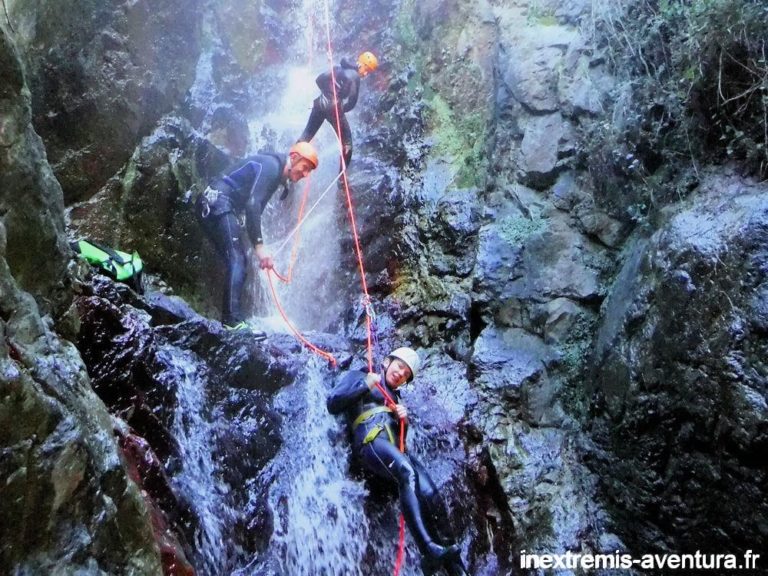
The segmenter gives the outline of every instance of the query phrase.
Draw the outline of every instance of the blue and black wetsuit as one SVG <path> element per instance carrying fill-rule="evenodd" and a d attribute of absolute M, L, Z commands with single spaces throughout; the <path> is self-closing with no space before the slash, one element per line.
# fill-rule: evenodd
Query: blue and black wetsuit
<path fill-rule="evenodd" d="M 358 98 L 361 78 L 356 64 L 342 58 L 341 65 L 333 67 L 333 75 L 329 72 L 321 74 L 316 78 L 316 83 L 322 94 L 314 100 L 313 107 L 306 126 L 299 140 L 309 142 L 316 134 L 324 120 L 330 123 L 343 142 L 345 164 L 349 165 L 352 155 L 352 136 L 350 126 L 345 114 L 350 111 L 356 106 Z M 336 82 L 336 96 L 339 102 L 339 121 L 337 126 L 336 112 L 334 103 L 333 76 Z"/>
<path fill-rule="evenodd" d="M 237 214 L 245 214 L 246 229 L 252 245 L 263 243 L 261 227 L 261 215 L 271 197 L 284 181 L 283 173 L 287 160 L 284 154 L 261 153 L 244 159 L 225 175 L 213 181 L 198 200 L 198 210 L 206 234 L 211 240 L 226 266 L 227 274 L 224 294 L 222 323 L 233 326 L 244 319 L 241 308 L 241 298 L 246 276 L 246 265 L 247 249 Z"/>
<path fill-rule="evenodd" d="M 430 557 L 441 557 L 456 551 L 445 547 L 452 538 L 449 530 L 446 510 L 436 486 L 424 467 L 411 455 L 402 453 L 398 448 L 399 436 L 399 423 L 396 415 L 384 407 L 384 397 L 378 389 L 370 390 L 365 381 L 366 373 L 361 371 L 349 371 L 339 382 L 327 398 L 327 409 L 333 414 L 345 414 L 352 426 L 353 452 L 366 469 L 380 477 L 398 483 L 401 506 L 408 525 L 422 553 Z M 394 390 L 387 390 L 394 402 L 399 402 L 399 393 Z M 381 382 L 386 382 L 383 374 Z"/>

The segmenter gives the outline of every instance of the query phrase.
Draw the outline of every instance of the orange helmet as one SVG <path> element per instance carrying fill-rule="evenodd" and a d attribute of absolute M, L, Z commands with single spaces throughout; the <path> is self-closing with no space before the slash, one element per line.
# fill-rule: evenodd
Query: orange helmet
<path fill-rule="evenodd" d="M 308 142 L 301 141 L 296 143 L 290 148 L 289 155 L 296 154 L 311 163 L 314 169 L 318 168 L 319 163 L 318 156 L 315 147 Z"/>
<path fill-rule="evenodd" d="M 364 52 L 359 55 L 357 62 L 359 66 L 364 66 L 368 72 L 372 72 L 376 70 L 378 66 L 378 60 L 374 54 L 370 52 Z"/>

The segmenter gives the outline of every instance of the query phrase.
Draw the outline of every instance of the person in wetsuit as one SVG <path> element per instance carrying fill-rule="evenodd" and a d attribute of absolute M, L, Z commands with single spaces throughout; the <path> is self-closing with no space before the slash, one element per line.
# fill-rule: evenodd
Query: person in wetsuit
<path fill-rule="evenodd" d="M 244 327 L 244 318 L 241 307 L 242 291 L 245 283 L 247 250 L 238 215 L 244 213 L 247 232 L 262 269 L 273 268 L 272 258 L 265 252 L 261 228 L 261 215 L 274 192 L 287 181 L 295 182 L 305 177 L 318 166 L 317 152 L 311 144 L 303 142 L 294 145 L 287 154 L 261 153 L 247 158 L 226 174 L 213 181 L 200 196 L 197 203 L 198 213 L 205 233 L 212 242 L 226 266 L 226 276 L 222 313 L 222 323 L 229 327 Z"/>
<path fill-rule="evenodd" d="M 446 567 L 451 574 L 464 575 L 459 546 L 452 542 L 446 509 L 436 486 L 423 465 L 410 454 L 399 452 L 399 419 L 407 424 L 408 414 L 406 407 L 400 403 L 399 387 L 413 379 L 419 365 L 419 355 L 411 348 L 401 347 L 391 352 L 384 361 L 382 374 L 351 371 L 344 375 L 327 398 L 327 409 L 334 415 L 345 414 L 351 426 L 353 452 L 364 468 L 377 476 L 397 483 L 401 505 L 407 524 L 426 561 L 421 564 L 426 569 L 433 570 L 440 566 Z M 382 385 L 394 403 L 394 407 L 387 407 L 382 393 L 377 384 Z"/>
<path fill-rule="evenodd" d="M 347 167 L 351 161 L 353 147 L 351 129 L 345 114 L 350 111 L 356 106 L 359 94 L 360 80 L 378 67 L 378 59 L 370 52 L 364 52 L 358 58 L 356 63 L 351 62 L 346 59 L 342 59 L 340 65 L 333 68 L 333 73 L 327 72 L 320 74 L 316 79 L 316 83 L 322 94 L 314 100 L 312 109 L 306 126 L 298 141 L 308 142 L 312 140 L 325 120 L 333 127 L 343 143 L 343 152 L 344 162 Z M 334 104 L 334 90 L 333 81 L 335 77 L 335 94 L 339 102 L 338 111 L 338 127 L 336 108 Z"/>

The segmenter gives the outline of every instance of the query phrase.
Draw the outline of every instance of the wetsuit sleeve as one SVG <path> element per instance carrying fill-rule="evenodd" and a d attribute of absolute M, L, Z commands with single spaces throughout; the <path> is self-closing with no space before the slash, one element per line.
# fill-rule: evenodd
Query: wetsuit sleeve
<path fill-rule="evenodd" d="M 246 225 L 249 236 L 253 244 L 263 243 L 261 228 L 261 213 L 264 207 L 262 190 L 266 179 L 262 173 L 264 168 L 263 162 L 250 161 L 236 171 L 230 174 L 229 178 L 235 181 L 242 188 L 246 190 L 248 194 L 248 198 L 245 204 Z"/>
<path fill-rule="evenodd" d="M 369 391 L 368 387 L 365 381 L 366 373 L 359 371 L 351 371 L 345 375 L 331 392 L 327 400 L 327 409 L 332 414 L 338 414 L 346 410 L 352 404 L 358 400 Z"/>
<path fill-rule="evenodd" d="M 322 93 L 328 97 L 332 96 L 332 90 L 331 86 L 332 78 L 332 74 L 328 71 L 317 76 L 316 80 L 316 84 Z"/>
<path fill-rule="evenodd" d="M 261 226 L 261 215 L 263 208 L 260 198 L 252 194 L 245 206 L 246 221 L 246 225 L 249 237 L 253 245 L 259 244 L 263 244 L 263 240 Z"/>
<path fill-rule="evenodd" d="M 355 75 L 353 79 L 349 80 L 350 84 L 350 92 L 344 104 L 343 109 L 344 113 L 351 111 L 356 105 L 358 99 L 360 82 L 360 77 L 356 72 L 352 72 L 352 75 Z"/>

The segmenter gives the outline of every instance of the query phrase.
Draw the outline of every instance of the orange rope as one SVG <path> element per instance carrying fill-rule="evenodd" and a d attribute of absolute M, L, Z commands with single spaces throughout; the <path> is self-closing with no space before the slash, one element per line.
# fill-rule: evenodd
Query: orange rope
<path fill-rule="evenodd" d="M 267 270 L 267 276 L 274 301 L 282 317 L 288 326 L 293 332 L 296 337 L 308 348 L 315 353 L 329 361 L 334 368 L 337 364 L 337 362 L 334 356 L 328 352 L 322 350 L 307 340 L 295 326 L 291 323 L 282 307 L 274 287 L 271 274 L 272 270 Z M 280 276 L 276 271 L 275 273 L 279 278 Z"/>
<path fill-rule="evenodd" d="M 347 178 L 347 168 L 344 156 L 344 145 L 341 132 L 339 104 L 336 88 L 336 81 L 334 67 L 333 49 L 331 40 L 328 2 L 325 0 L 325 19 L 328 53 L 330 59 L 332 80 L 331 84 L 334 98 L 334 108 L 336 120 L 336 130 L 340 152 L 340 160 L 342 171 L 342 180 L 344 185 L 350 221 L 354 240 L 355 250 L 359 268 L 363 293 L 365 300 L 367 339 L 367 351 L 369 372 L 373 372 L 373 345 L 372 322 L 369 307 L 371 302 L 366 280 L 362 254 L 354 213 L 354 209 Z M 405 521 L 402 511 L 399 520 L 399 545 L 394 570 L 394 576 L 398 576 L 403 563 L 405 548 Z M 405 453 L 405 422 L 400 418 L 400 451 Z M 386 404 L 395 404 L 380 382 L 377 386 L 384 396 Z"/>
<path fill-rule="evenodd" d="M 291 284 L 293 271 L 297 258 L 301 235 L 300 232 L 301 228 L 300 226 L 305 208 L 308 199 L 310 186 L 310 177 L 308 176 L 306 181 L 297 219 L 298 223 L 291 252 L 289 259 L 289 264 L 288 271 L 284 277 L 276 271 L 275 272 L 276 276 L 282 281 L 287 284 Z"/>
<path fill-rule="evenodd" d="M 340 160 L 342 168 L 342 180 L 344 185 L 348 208 L 348 212 L 350 220 L 361 279 L 362 288 L 365 298 L 366 306 L 371 300 L 368 292 L 362 255 L 351 196 L 346 173 L 347 169 L 344 157 L 343 143 L 340 124 L 340 115 L 333 59 L 333 51 L 330 36 L 330 29 L 327 0 L 325 4 L 326 14 L 326 28 L 328 43 L 328 50 L 331 61 L 331 72 L 332 80 L 331 85 L 334 98 L 334 109 L 336 120 L 336 132 L 340 150 Z M 373 372 L 373 348 L 370 315 L 366 317 L 367 335 L 368 363 L 369 371 Z"/>

